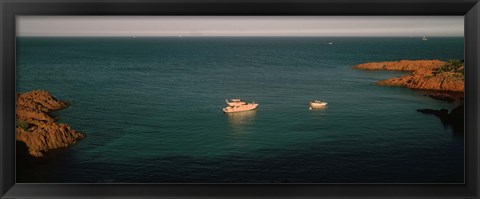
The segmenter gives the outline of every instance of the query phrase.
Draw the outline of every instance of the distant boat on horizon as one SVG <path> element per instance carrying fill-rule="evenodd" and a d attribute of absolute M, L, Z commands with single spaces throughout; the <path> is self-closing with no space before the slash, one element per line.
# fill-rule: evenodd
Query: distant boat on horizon
<path fill-rule="evenodd" d="M 426 36 L 423 36 L 422 39 L 423 41 L 427 41 L 428 40 Z"/>

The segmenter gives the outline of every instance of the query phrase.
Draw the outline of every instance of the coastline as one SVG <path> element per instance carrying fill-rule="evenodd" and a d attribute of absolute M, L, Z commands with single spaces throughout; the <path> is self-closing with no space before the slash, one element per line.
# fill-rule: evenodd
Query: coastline
<path fill-rule="evenodd" d="M 452 71 L 440 71 L 448 62 L 437 60 L 402 60 L 400 61 L 378 62 L 372 62 L 360 64 L 352 67 L 355 69 L 368 70 L 381 70 L 398 71 L 411 72 L 410 74 L 379 81 L 375 84 L 382 86 L 396 86 L 417 89 L 437 91 L 456 92 L 464 92 L 464 76 L 460 72 Z M 463 65 L 460 69 L 463 70 Z"/>
<path fill-rule="evenodd" d="M 67 124 L 57 123 L 57 119 L 49 114 L 53 111 L 63 109 L 68 107 L 68 103 L 64 101 L 58 100 L 51 95 L 48 91 L 42 90 L 36 90 L 19 94 L 16 95 L 16 141 L 25 143 L 29 155 L 36 157 L 43 157 L 45 152 L 60 148 L 65 148 L 76 143 L 79 139 L 80 140 L 87 136 L 81 132 L 75 131 L 72 127 Z"/>
<path fill-rule="evenodd" d="M 38 89 L 48 90 L 56 99 L 69 101 L 70 107 L 49 113 L 60 123 L 69 124 L 73 129 L 88 134 L 86 138 L 69 147 L 49 150 L 40 158 L 29 155 L 25 143 L 17 141 L 16 177 L 18 183 L 213 183 L 238 182 L 257 183 L 283 182 L 304 183 L 378 182 L 383 183 L 463 183 L 464 138 L 453 134 L 450 125 L 446 129 L 436 116 L 419 113 L 416 109 L 452 109 L 455 105 L 423 95 L 424 91 L 374 85 L 376 81 L 410 73 L 406 72 L 352 70 L 351 66 L 368 61 L 397 60 L 413 57 L 418 59 L 432 57 L 442 60 L 463 55 L 463 38 L 433 38 L 424 43 L 417 38 L 267 38 L 263 39 L 247 38 L 185 38 L 188 42 L 173 38 L 139 38 L 135 40 L 129 38 L 105 39 L 99 38 L 84 39 L 68 38 L 22 40 L 18 45 L 18 52 L 21 56 L 17 70 L 17 91 L 21 93 Z M 255 111 L 226 115 L 222 114 L 223 100 L 230 97 L 240 97 L 260 102 L 262 107 Z M 329 102 L 330 108 L 322 110 L 308 110 L 308 101 L 316 99 Z M 101 47 L 103 51 L 98 51 L 93 47 Z M 20 161 L 21 155 L 28 159 Z"/>
<path fill-rule="evenodd" d="M 379 70 L 398 71 L 411 72 L 410 74 L 399 77 L 395 77 L 376 82 L 376 85 L 383 86 L 392 86 L 403 87 L 423 91 L 425 95 L 435 99 L 457 104 L 457 106 L 451 110 L 442 108 L 438 110 L 432 109 L 417 109 L 417 112 L 430 115 L 434 115 L 440 119 L 445 126 L 450 125 L 455 133 L 459 133 L 463 134 L 464 126 L 464 77 L 463 72 L 464 68 L 463 61 L 452 60 L 447 62 L 438 60 L 402 60 L 398 61 L 376 62 L 363 63 L 352 67 L 353 69 L 368 70 Z"/>

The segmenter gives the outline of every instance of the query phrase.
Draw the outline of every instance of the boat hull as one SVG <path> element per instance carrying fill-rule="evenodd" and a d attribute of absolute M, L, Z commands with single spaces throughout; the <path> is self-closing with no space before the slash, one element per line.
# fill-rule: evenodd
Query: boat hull
<path fill-rule="evenodd" d="M 324 102 L 322 103 L 312 103 L 311 101 L 310 106 L 312 108 L 323 108 L 329 103 Z"/>
<path fill-rule="evenodd" d="M 236 106 L 231 106 L 223 108 L 223 112 L 228 113 L 241 112 L 253 110 L 257 108 L 258 104 L 244 104 L 246 105 Z"/>

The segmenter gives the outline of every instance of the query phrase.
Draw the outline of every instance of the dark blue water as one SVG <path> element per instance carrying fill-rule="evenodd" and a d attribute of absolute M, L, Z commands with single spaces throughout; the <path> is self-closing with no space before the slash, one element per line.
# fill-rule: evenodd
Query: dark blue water
<path fill-rule="evenodd" d="M 224 38 L 167 38 L 23 38 L 17 39 L 17 92 L 23 92 L 38 89 L 48 90 L 57 98 L 71 102 L 71 107 L 55 113 L 63 123 L 68 123 L 75 129 L 86 133 L 88 137 L 70 148 L 53 152 L 44 159 L 18 168 L 16 182 L 234 182 L 238 183 L 301 182 L 330 183 L 334 182 L 441 183 L 464 183 L 464 150 L 463 137 L 454 135 L 451 128 L 443 126 L 437 117 L 416 112 L 416 109 L 454 108 L 453 104 L 429 98 L 421 92 L 403 88 L 376 86 L 375 81 L 405 74 L 400 72 L 355 70 L 351 67 L 362 62 L 410 59 L 463 59 L 463 38 L 430 38 L 427 42 L 417 38 Z M 260 103 L 258 110 L 236 114 L 224 114 L 221 110 L 225 105 L 224 99 L 235 97 Z M 308 111 L 308 100 L 317 99 L 329 101 L 328 109 Z"/>

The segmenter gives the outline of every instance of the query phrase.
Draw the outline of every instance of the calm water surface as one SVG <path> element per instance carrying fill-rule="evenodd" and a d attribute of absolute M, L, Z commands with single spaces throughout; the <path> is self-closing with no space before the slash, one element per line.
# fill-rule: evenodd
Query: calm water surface
<path fill-rule="evenodd" d="M 17 93 L 38 89 L 48 90 L 57 98 L 71 102 L 71 107 L 54 113 L 62 123 L 68 123 L 75 129 L 86 133 L 88 137 L 70 148 L 53 152 L 42 160 L 32 162 L 18 161 L 17 182 L 256 182 L 311 182 L 324 183 L 341 182 L 436 183 L 451 182 L 462 183 L 464 178 L 464 137 L 454 135 L 451 128 L 443 126 L 438 118 L 416 112 L 416 109 L 454 108 L 453 104 L 432 99 L 420 92 L 402 88 L 376 86 L 373 82 L 405 74 L 400 72 L 352 70 L 352 66 L 364 62 L 409 59 L 463 59 L 463 38 L 430 38 L 427 42 L 417 38 L 230 38 L 187 37 L 177 38 L 38 38 L 22 37 L 17 39 Z M 221 110 L 225 105 L 224 99 L 235 97 L 260 103 L 256 111 L 225 115 Z M 329 102 L 328 109 L 308 111 L 308 100 L 319 99 Z"/>

